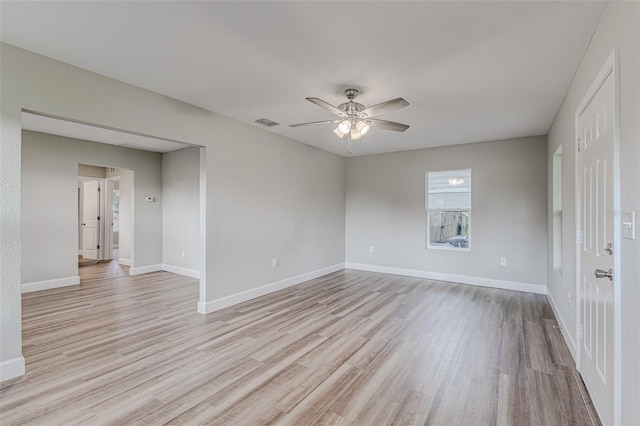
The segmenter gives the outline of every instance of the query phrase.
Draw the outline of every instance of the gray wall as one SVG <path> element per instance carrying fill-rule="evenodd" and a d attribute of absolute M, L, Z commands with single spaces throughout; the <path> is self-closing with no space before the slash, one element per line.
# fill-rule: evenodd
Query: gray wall
<path fill-rule="evenodd" d="M 26 109 L 51 115 L 206 147 L 206 202 L 203 215 L 206 232 L 204 288 L 201 292 L 201 303 L 342 263 L 345 257 L 345 184 L 345 162 L 343 158 L 187 104 L 32 53 L 2 43 L 0 51 L 2 98 L 2 143 L 0 147 L 0 305 L 0 361 L 18 362 L 21 355 L 20 292 L 22 253 L 20 235 L 21 207 L 21 110 Z M 148 263 L 137 250 L 139 226 L 136 226 L 135 263 L 142 265 Z M 161 263 L 161 239 L 155 245 L 152 263 Z M 160 200 L 161 194 L 135 190 L 136 195 L 154 195 Z M 271 268 L 271 259 L 278 256 L 281 267 Z M 120 166 L 108 160 L 106 166 Z"/>
<path fill-rule="evenodd" d="M 215 135 L 222 141 L 235 141 L 217 144 L 214 149 L 207 148 L 207 201 L 213 202 L 213 209 L 209 211 L 207 230 L 208 247 L 213 249 L 207 265 L 207 288 L 215 292 L 215 299 L 345 262 L 345 161 L 342 157 L 230 120 Z M 279 257 L 279 266 L 272 269 L 272 260 Z"/>
<path fill-rule="evenodd" d="M 533 137 L 517 139 L 350 158 L 347 165 L 347 187 L 346 232 L 347 262 L 358 263 L 527 283 L 545 286 L 546 279 L 546 137 Z M 471 252 L 425 249 L 425 172 L 470 168 L 472 174 Z M 507 266 L 500 266 L 500 256 L 507 256 Z M 369 246 L 374 246 L 374 254 L 369 253 Z"/>
<path fill-rule="evenodd" d="M 197 271 L 200 269 L 199 248 L 199 211 L 200 149 L 196 147 L 191 147 L 163 154 L 162 159 L 163 220 L 163 264 L 176 266 Z M 184 250 L 184 257 L 181 256 Z"/>
<path fill-rule="evenodd" d="M 549 133 L 548 163 L 551 168 L 553 154 L 559 146 L 563 145 L 563 273 L 548 268 L 548 290 L 565 325 L 565 331 L 576 341 L 576 322 L 575 292 L 576 288 L 575 215 L 575 113 L 584 96 L 614 47 L 619 47 L 620 63 L 621 112 L 620 153 L 621 211 L 632 210 L 640 213 L 640 2 L 610 2 L 583 59 Z M 620 290 L 622 311 L 622 424 L 637 424 L 640 418 L 640 329 L 640 234 L 633 240 L 621 239 L 621 270 L 616 272 L 620 277 Z M 570 293 L 571 305 L 567 304 L 567 293 Z M 552 247 L 549 246 L 548 255 L 552 257 Z M 549 221 L 553 212 L 549 211 Z M 551 197 L 551 185 L 549 191 Z"/>
<path fill-rule="evenodd" d="M 161 154 L 153 153 L 23 130 L 22 139 L 22 283 L 28 283 L 77 276 L 77 237 L 77 189 L 78 163 L 101 164 L 107 166 L 124 167 L 135 170 L 135 193 L 139 195 L 134 199 L 135 229 L 135 267 L 162 263 Z M 146 203 L 143 197 L 148 194 L 156 196 L 157 203 Z"/>

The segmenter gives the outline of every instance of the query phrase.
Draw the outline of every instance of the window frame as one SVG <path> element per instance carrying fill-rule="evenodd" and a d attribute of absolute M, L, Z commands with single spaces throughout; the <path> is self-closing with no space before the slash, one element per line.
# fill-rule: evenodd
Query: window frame
<path fill-rule="evenodd" d="M 472 246 L 471 230 L 472 228 L 472 215 L 473 191 L 472 184 L 473 180 L 471 179 L 469 192 L 470 206 L 468 209 L 462 208 L 449 208 L 445 209 L 439 208 L 435 208 L 431 209 L 429 205 L 429 196 L 430 192 L 429 181 L 429 174 L 434 173 L 443 173 L 445 172 L 453 174 L 460 172 L 468 173 L 472 177 L 472 168 L 462 168 L 461 169 L 439 170 L 434 170 L 425 172 L 425 194 L 426 236 L 426 249 L 463 252 L 471 252 Z M 431 244 L 431 212 L 464 212 L 468 213 L 468 232 L 467 236 L 468 242 L 467 247 L 443 246 Z"/>
<path fill-rule="evenodd" d="M 563 232 L 563 201 L 564 196 L 563 191 L 563 150 L 561 144 L 552 155 L 552 192 L 551 209 L 552 213 L 551 228 L 551 244 L 552 252 L 551 257 L 553 270 L 562 276 L 563 264 L 562 260 L 563 244 L 562 236 Z"/>

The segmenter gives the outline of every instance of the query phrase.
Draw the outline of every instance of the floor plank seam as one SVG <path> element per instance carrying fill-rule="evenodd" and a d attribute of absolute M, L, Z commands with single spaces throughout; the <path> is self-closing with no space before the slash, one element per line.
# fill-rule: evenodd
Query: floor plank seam
<path fill-rule="evenodd" d="M 598 414 L 596 412 L 592 413 L 592 410 L 595 411 L 595 407 L 589 408 L 590 404 L 592 406 L 591 400 L 589 396 L 584 394 L 583 389 L 584 383 L 578 371 L 572 371 L 572 375 L 578 387 L 579 392 L 583 403 L 589 417 L 592 426 L 598 426 L 602 424 L 599 419 L 595 420 L 593 416 Z"/>

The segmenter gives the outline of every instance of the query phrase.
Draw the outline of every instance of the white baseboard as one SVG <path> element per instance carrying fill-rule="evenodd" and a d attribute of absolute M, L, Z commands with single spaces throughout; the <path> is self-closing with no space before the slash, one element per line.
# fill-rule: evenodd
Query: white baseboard
<path fill-rule="evenodd" d="M 21 289 L 22 293 L 26 293 L 68 286 L 76 285 L 80 284 L 80 280 L 79 276 L 72 276 L 63 278 L 62 278 L 22 284 Z"/>
<path fill-rule="evenodd" d="M 562 316 L 561 316 L 554 299 L 550 293 L 547 295 L 550 305 L 560 327 L 563 337 L 575 362 L 576 362 L 576 357 L 577 347 L 566 325 Z"/>
<path fill-rule="evenodd" d="M 173 265 L 167 264 L 162 264 L 162 270 L 176 274 L 198 279 L 200 278 L 200 271 L 181 267 Z"/>
<path fill-rule="evenodd" d="M 129 275 L 132 276 L 138 275 L 155 272 L 162 271 L 163 269 L 163 265 L 161 264 L 156 264 L 154 265 L 150 265 L 138 267 L 131 267 L 129 270 Z"/>
<path fill-rule="evenodd" d="M 25 361 L 24 357 L 20 356 L 9 360 L 0 362 L 0 381 L 3 381 L 18 377 L 19 377 L 25 374 Z"/>
<path fill-rule="evenodd" d="M 118 258 L 118 263 L 121 265 L 127 266 L 131 266 L 131 260 L 126 258 Z"/>
<path fill-rule="evenodd" d="M 345 266 L 344 262 L 300 275 L 272 283 L 256 288 L 207 302 L 199 301 L 197 307 L 198 312 L 202 314 L 208 314 L 246 301 L 311 280 L 337 271 L 343 270 Z"/>
<path fill-rule="evenodd" d="M 453 274 L 433 272 L 392 267 L 347 262 L 344 268 L 351 269 L 415 277 L 473 285 L 526 292 L 541 294 L 547 294 L 546 286 L 529 283 L 510 281 Z"/>

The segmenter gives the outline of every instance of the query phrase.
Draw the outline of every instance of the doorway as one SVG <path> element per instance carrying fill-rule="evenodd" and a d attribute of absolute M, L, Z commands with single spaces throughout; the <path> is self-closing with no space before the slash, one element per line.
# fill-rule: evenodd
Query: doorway
<path fill-rule="evenodd" d="M 84 164 L 78 164 L 78 273 L 81 283 L 88 278 L 94 279 L 127 275 L 132 261 L 133 228 L 134 224 L 132 211 L 133 177 L 133 170 Z"/>
<path fill-rule="evenodd" d="M 27 167 L 23 169 L 22 187 L 23 193 L 22 204 L 41 207 L 43 195 L 50 201 L 47 208 L 22 209 L 28 213 L 22 219 L 23 249 L 36 255 L 23 259 L 23 291 L 33 291 L 68 285 L 77 285 L 82 281 L 79 272 L 88 268 L 78 268 L 78 251 L 80 247 L 80 226 L 78 206 L 78 177 L 78 163 L 110 169 L 113 165 L 124 166 L 130 172 L 131 190 L 127 196 L 124 176 L 120 176 L 120 202 L 117 265 L 130 266 L 129 275 L 138 275 L 163 270 L 199 279 L 200 293 L 199 311 L 206 301 L 206 192 L 206 149 L 192 144 L 125 131 L 88 123 L 65 119 L 31 111 L 22 111 L 22 151 Z M 133 233 L 133 222 L 129 221 L 130 243 L 127 248 L 126 230 L 126 201 L 137 222 Z M 174 223 L 188 224 L 188 231 L 175 234 L 176 239 L 167 238 L 164 230 L 175 228 Z M 52 185 L 42 194 L 42 181 L 52 181 L 52 175 L 63 185 Z M 43 241 L 41 231 L 43 223 L 51 224 Z M 186 188 L 189 194 L 188 201 L 182 200 Z M 129 169 L 135 169 L 135 195 L 133 183 L 133 172 Z M 108 173 L 98 176 L 105 179 Z M 56 275 L 63 278 L 52 280 Z M 179 184 L 172 187 L 169 182 Z"/>

